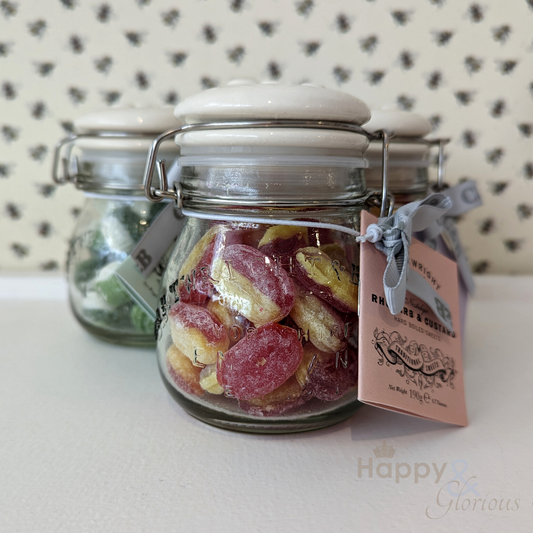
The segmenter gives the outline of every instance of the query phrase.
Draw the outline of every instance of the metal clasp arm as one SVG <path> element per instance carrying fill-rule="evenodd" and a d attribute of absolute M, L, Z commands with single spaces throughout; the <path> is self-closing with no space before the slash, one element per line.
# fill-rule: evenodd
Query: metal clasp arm
<path fill-rule="evenodd" d="M 177 190 L 168 190 L 168 179 L 164 160 L 157 160 L 157 156 L 160 145 L 166 140 L 181 132 L 184 128 L 179 128 L 168 131 L 158 136 L 152 143 L 148 156 L 145 169 L 143 181 L 144 189 L 146 197 L 153 202 L 160 202 L 165 198 L 169 198 L 178 201 L 179 197 Z M 154 172 L 156 165 L 158 170 L 159 180 L 159 187 L 155 189 L 152 185 Z"/>

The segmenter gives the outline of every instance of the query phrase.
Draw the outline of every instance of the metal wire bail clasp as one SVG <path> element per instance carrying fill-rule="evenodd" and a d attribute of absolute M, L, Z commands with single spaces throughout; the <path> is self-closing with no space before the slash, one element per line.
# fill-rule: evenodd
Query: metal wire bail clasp
<path fill-rule="evenodd" d="M 158 160 L 157 156 L 160 145 L 166 140 L 181 132 L 183 128 L 179 128 L 168 131 L 158 136 L 152 143 L 148 156 L 144 174 L 143 183 L 145 194 L 148 199 L 153 202 L 159 202 L 166 198 L 174 200 L 178 208 L 182 208 L 182 203 L 181 188 L 179 183 L 174 183 L 173 190 L 169 189 L 168 178 L 166 168 L 165 160 Z M 159 178 L 159 188 L 152 187 L 152 183 L 154 172 L 156 165 Z"/>
<path fill-rule="evenodd" d="M 54 153 L 52 171 L 52 177 L 54 182 L 58 184 L 64 184 L 68 182 L 75 182 L 78 171 L 78 162 L 76 157 L 71 162 L 71 155 L 73 144 L 79 136 L 71 135 L 58 142 L 55 148 Z M 74 165 L 74 170 L 73 174 L 70 173 L 72 162 Z M 59 166 L 63 167 L 61 175 L 59 173 Z M 65 156 L 61 156 L 64 149 L 66 151 Z"/>
<path fill-rule="evenodd" d="M 383 218 L 392 214 L 394 206 L 394 198 L 388 194 L 388 166 L 389 146 L 390 138 L 394 137 L 394 132 L 389 132 L 386 130 L 382 130 L 376 133 L 380 133 L 382 144 L 382 185 L 381 198 L 380 217 Z"/>

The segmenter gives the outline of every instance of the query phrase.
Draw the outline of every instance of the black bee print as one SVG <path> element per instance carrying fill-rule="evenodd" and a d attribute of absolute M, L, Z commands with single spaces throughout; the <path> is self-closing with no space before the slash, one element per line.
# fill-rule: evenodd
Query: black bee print
<path fill-rule="evenodd" d="M 489 164 L 495 165 L 499 163 L 503 157 L 505 153 L 503 149 L 504 148 L 495 148 L 485 153 L 487 154 L 486 155 L 486 159 Z"/>
<path fill-rule="evenodd" d="M 504 100 L 500 99 L 494 102 L 491 107 L 490 112 L 491 116 L 495 118 L 500 118 L 503 114 L 504 113 L 506 108 L 506 104 Z"/>
<path fill-rule="evenodd" d="M 472 130 L 466 129 L 461 135 L 461 142 L 464 147 L 469 148 L 476 146 L 477 142 L 477 136 Z"/>
<path fill-rule="evenodd" d="M 379 70 L 374 70 L 376 71 L 369 72 L 368 75 L 368 80 L 371 86 L 372 85 L 376 85 L 380 83 L 385 75 L 385 71 Z"/>
<path fill-rule="evenodd" d="M 42 144 L 40 144 L 29 148 L 29 152 L 30 158 L 36 161 L 41 162 L 43 161 L 47 154 L 48 150 L 47 146 Z"/>
<path fill-rule="evenodd" d="M 527 4 L 528 4 L 529 8 L 533 10 L 533 0 L 526 0 Z"/>
<path fill-rule="evenodd" d="M 81 208 L 77 207 L 72 207 L 70 213 L 71 211 L 71 215 L 75 218 L 79 217 L 79 216 L 81 213 Z"/>
<path fill-rule="evenodd" d="M 530 205 L 525 204 L 521 204 L 517 206 L 517 213 L 519 220 L 525 220 L 530 218 L 533 214 L 533 207 Z"/>
<path fill-rule="evenodd" d="M 137 4 L 141 7 L 143 7 L 148 6 L 151 2 L 151 0 L 136 0 Z"/>
<path fill-rule="evenodd" d="M 304 43 L 304 54 L 307 56 L 312 56 L 317 53 L 317 52 L 321 45 L 321 43 L 317 41 L 311 41 L 307 43 Z"/>
<path fill-rule="evenodd" d="M 410 13 L 406 11 L 398 10 L 394 10 L 396 11 L 391 12 L 393 19 L 397 24 L 401 25 L 405 25 L 409 22 L 410 18 Z"/>
<path fill-rule="evenodd" d="M 176 91 L 169 91 L 164 95 L 163 100 L 164 104 L 167 105 L 175 105 L 178 103 L 179 99 L 178 95 Z"/>
<path fill-rule="evenodd" d="M 106 23 L 110 20 L 112 12 L 111 6 L 107 3 L 103 3 L 98 7 L 96 15 L 97 20 L 102 23 Z"/>
<path fill-rule="evenodd" d="M 509 185 L 509 183 L 504 181 L 498 181 L 500 182 L 491 183 L 489 184 L 489 188 L 492 194 L 496 196 L 500 195 L 506 190 Z"/>
<path fill-rule="evenodd" d="M 488 218 L 482 221 L 481 222 L 479 228 L 479 233 L 483 235 L 487 235 L 494 231 L 495 229 L 495 222 L 493 218 Z"/>
<path fill-rule="evenodd" d="M 442 31 L 440 32 L 435 32 L 435 40 L 438 46 L 443 46 L 447 45 L 453 36 L 455 34 L 451 31 Z"/>
<path fill-rule="evenodd" d="M 52 231 L 52 227 L 50 223 L 45 221 L 38 224 L 38 232 L 39 236 L 44 237 L 49 237 Z"/>
<path fill-rule="evenodd" d="M 55 191 L 56 190 L 56 186 L 51 184 L 41 184 L 37 185 L 38 189 L 38 193 L 45 198 L 51 197 Z"/>
<path fill-rule="evenodd" d="M 203 76 L 200 80 L 201 87 L 204 89 L 208 89 L 216 87 L 219 83 L 217 81 L 207 76 Z"/>
<path fill-rule="evenodd" d="M 503 25 L 493 29 L 492 31 L 494 40 L 499 41 L 497 42 L 505 43 L 508 39 L 511 33 L 511 28 L 509 25 L 505 24 Z"/>
<path fill-rule="evenodd" d="M 503 61 L 498 61 L 498 70 L 499 70 L 501 74 L 505 75 L 509 74 L 513 71 L 516 66 L 518 62 L 515 60 L 505 60 Z"/>
<path fill-rule="evenodd" d="M 135 82 L 138 88 L 142 90 L 145 90 L 149 88 L 150 84 L 149 78 L 148 78 L 147 74 L 142 71 L 138 71 L 135 75 Z"/>
<path fill-rule="evenodd" d="M 481 69 L 483 65 L 483 60 L 479 58 L 477 58 L 473 56 L 467 56 L 464 61 L 466 69 L 470 74 L 479 72 Z"/>
<path fill-rule="evenodd" d="M 433 132 L 437 130 L 440 126 L 442 122 L 442 117 L 439 115 L 433 115 L 428 118 L 431 125 L 432 129 Z"/>
<path fill-rule="evenodd" d="M 6 17 L 16 16 L 18 6 L 14 3 L 7 0 L 2 0 L 0 3 L 0 9 Z"/>
<path fill-rule="evenodd" d="M 7 57 L 10 51 L 11 45 L 8 43 L 6 43 L 0 42 L 0 57 Z"/>
<path fill-rule="evenodd" d="M 76 35 L 72 35 L 69 39 L 69 45 L 73 53 L 79 54 L 83 53 L 84 49 L 84 45 L 83 41 L 80 37 Z"/>
<path fill-rule="evenodd" d="M 521 134 L 525 137 L 527 137 L 527 138 L 531 136 L 533 132 L 533 124 L 523 123 L 522 123 L 518 125 L 518 129 Z"/>
<path fill-rule="evenodd" d="M 350 79 L 351 73 L 352 72 L 348 69 L 344 68 L 340 66 L 336 66 L 333 70 L 333 75 L 338 84 L 341 84 L 346 82 Z"/>
<path fill-rule="evenodd" d="M 339 14 L 336 18 L 336 26 L 339 32 L 342 33 L 346 33 L 350 30 L 351 26 L 350 22 L 348 18 L 345 14 Z"/>
<path fill-rule="evenodd" d="M 204 38 L 207 43 L 212 44 L 217 41 L 217 37 L 215 29 L 210 25 L 208 24 L 203 27 L 202 32 Z"/>
<path fill-rule="evenodd" d="M 74 125 L 72 121 L 63 121 L 59 123 L 67 135 L 68 134 L 73 134 L 74 132 Z"/>
<path fill-rule="evenodd" d="M 400 65 L 402 69 L 407 70 L 411 69 L 414 65 L 414 58 L 412 53 L 408 51 L 401 51 L 399 57 Z"/>
<path fill-rule="evenodd" d="M 46 114 L 47 109 L 45 103 L 41 101 L 38 101 L 33 104 L 31 108 L 31 113 L 32 117 L 38 120 L 43 119 Z"/>
<path fill-rule="evenodd" d="M 142 43 L 144 38 L 141 32 L 131 31 L 127 31 L 124 35 L 128 41 L 132 46 L 139 47 Z"/>
<path fill-rule="evenodd" d="M 171 9 L 161 14 L 163 24 L 170 27 L 175 27 L 180 17 L 180 12 L 176 9 Z"/>
<path fill-rule="evenodd" d="M 28 27 L 29 33 L 33 36 L 38 37 L 42 37 L 46 29 L 47 25 L 46 21 L 40 19 L 30 23 L 29 22 Z"/>
<path fill-rule="evenodd" d="M 0 163 L 0 178 L 7 178 L 9 177 L 11 173 L 11 169 L 9 165 L 2 163 Z"/>
<path fill-rule="evenodd" d="M 230 9 L 235 12 L 239 12 L 241 11 L 244 4 L 244 0 L 231 0 L 230 5 Z"/>
<path fill-rule="evenodd" d="M 5 207 L 7 216 L 11 219 L 13 220 L 17 220 L 21 218 L 22 217 L 22 213 L 19 207 L 15 204 L 10 202 L 11 203 L 7 203 Z"/>
<path fill-rule="evenodd" d="M 268 74 L 271 79 L 276 80 L 280 78 L 281 76 L 281 69 L 278 63 L 274 61 L 270 61 L 267 66 L 267 68 Z"/>
<path fill-rule="evenodd" d="M 431 73 L 428 79 L 427 85 L 429 89 L 433 90 L 438 89 L 441 84 L 442 80 L 442 73 L 439 71 L 433 71 L 435 72 Z"/>
<path fill-rule="evenodd" d="M 122 95 L 119 91 L 115 90 L 112 90 L 108 91 L 103 91 L 103 94 L 102 92 L 104 102 L 109 105 L 113 105 L 115 103 L 120 99 Z"/>
<path fill-rule="evenodd" d="M 484 13 L 482 8 L 481 8 L 479 4 L 475 3 L 474 3 L 469 6 L 468 13 L 468 15 L 471 21 L 475 23 L 481 22 L 482 21 L 484 17 Z"/>
<path fill-rule="evenodd" d="M 5 141 L 8 142 L 16 141 L 18 139 L 19 135 L 19 130 L 9 125 L 3 125 L 1 130 Z"/>
<path fill-rule="evenodd" d="M 11 245 L 11 249 L 16 256 L 20 258 L 22 258 L 28 255 L 29 253 L 29 247 L 25 245 L 18 243 L 12 243 Z"/>
<path fill-rule="evenodd" d="M 483 274 L 487 272 L 489 268 L 490 264 L 487 260 L 482 260 L 477 262 L 472 265 L 472 269 L 473 273 L 478 274 Z"/>
<path fill-rule="evenodd" d="M 103 57 L 96 59 L 94 62 L 96 70 L 102 73 L 107 74 L 110 70 L 112 66 L 113 62 L 113 59 L 109 56 L 103 56 Z"/>
<path fill-rule="evenodd" d="M 60 0 L 60 1 L 63 5 L 65 7 L 68 9 L 74 9 L 74 8 L 76 5 L 76 1 L 74 0 Z"/>
<path fill-rule="evenodd" d="M 41 76 L 45 77 L 51 74 L 55 68 L 55 64 L 51 62 L 41 62 L 36 64 L 37 72 Z"/>
<path fill-rule="evenodd" d="M 533 82 L 530 82 L 529 86 L 529 90 L 532 96 L 533 96 Z"/>
<path fill-rule="evenodd" d="M 455 96 L 459 104 L 463 105 L 467 105 L 471 104 L 474 98 L 475 91 L 470 91 L 463 90 L 455 92 Z"/>
<path fill-rule="evenodd" d="M 430 0 L 430 3 L 434 5 L 436 5 L 440 7 L 444 4 L 446 0 Z"/>
<path fill-rule="evenodd" d="M 261 32 L 266 36 L 271 36 L 274 34 L 275 30 L 275 23 L 267 21 L 261 21 L 257 24 Z"/>
<path fill-rule="evenodd" d="M 245 55 L 245 50 L 243 46 L 237 46 L 227 51 L 229 61 L 232 62 L 239 64 L 241 62 Z"/>
<path fill-rule="evenodd" d="M 69 87 L 67 92 L 72 102 L 75 104 L 83 103 L 86 99 L 86 91 L 74 86 L 73 87 Z"/>
<path fill-rule="evenodd" d="M 533 162 L 526 162 L 523 167 L 523 171 L 525 178 L 529 180 L 533 179 Z"/>
<path fill-rule="evenodd" d="M 359 41 L 361 49 L 364 52 L 373 53 L 376 48 L 378 44 L 378 37 L 375 35 L 371 35 L 365 38 L 364 38 Z"/>
<path fill-rule="evenodd" d="M 10 82 L 4 82 L 2 85 L 2 92 L 4 97 L 8 100 L 12 100 L 16 98 L 17 96 L 17 91 L 14 85 Z"/>
<path fill-rule="evenodd" d="M 308 16 L 312 10 L 314 6 L 314 4 L 313 0 L 303 0 L 296 3 L 296 10 L 299 15 Z"/>
<path fill-rule="evenodd" d="M 521 239 L 507 239 L 502 242 L 508 251 L 513 253 L 519 251 L 521 248 L 523 244 L 523 240 Z"/>
<path fill-rule="evenodd" d="M 40 265 L 41 270 L 45 271 L 49 271 L 58 270 L 59 268 L 59 263 L 55 260 L 50 260 L 46 262 L 45 262 Z"/>
<path fill-rule="evenodd" d="M 415 104 L 415 99 L 411 97 L 409 97 L 405 95 L 401 95 L 397 97 L 397 103 L 401 110 L 409 111 L 413 109 Z"/>
<path fill-rule="evenodd" d="M 174 53 L 170 53 L 170 63 L 175 67 L 181 66 L 184 63 L 188 56 L 188 54 L 184 52 L 172 52 Z"/>

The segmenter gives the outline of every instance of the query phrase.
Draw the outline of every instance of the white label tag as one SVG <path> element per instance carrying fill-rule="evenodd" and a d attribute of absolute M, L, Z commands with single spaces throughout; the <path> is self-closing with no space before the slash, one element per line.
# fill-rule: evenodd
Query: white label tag
<path fill-rule="evenodd" d="M 153 270 L 158 264 L 170 246 L 180 234 L 186 218 L 179 216 L 172 202 L 165 208 L 153 222 L 150 227 L 139 242 L 131 254 L 131 256 L 142 274 L 147 278 Z"/>

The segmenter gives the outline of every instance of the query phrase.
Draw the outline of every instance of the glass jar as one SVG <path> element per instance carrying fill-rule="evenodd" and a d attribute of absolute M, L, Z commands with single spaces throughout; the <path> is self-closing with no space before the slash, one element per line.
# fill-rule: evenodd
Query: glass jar
<path fill-rule="evenodd" d="M 361 210 L 365 208 L 367 197 L 363 171 L 368 138 L 355 132 L 296 127 L 284 121 L 337 120 L 335 109 L 355 128 L 369 118 L 366 106 L 354 97 L 316 87 L 247 83 L 211 90 L 183 102 L 176 108 L 176 116 L 185 122 L 218 122 L 218 126 L 209 126 L 179 134 L 181 174 L 178 190 L 188 219 L 163 277 L 161 302 L 156 321 L 158 359 L 162 378 L 169 392 L 189 414 L 212 425 L 241 431 L 275 433 L 303 431 L 328 426 L 348 417 L 357 409 L 357 364 L 358 246 L 355 240 Z M 249 128 L 250 122 L 226 124 L 237 117 L 241 121 L 262 121 Z M 217 102 L 217 115 L 209 114 L 211 102 Z M 283 121 L 279 121 L 280 107 L 284 106 Z M 313 105 L 304 107 L 313 98 Z"/>
<path fill-rule="evenodd" d="M 54 178 L 58 183 L 73 182 L 77 189 L 84 191 L 86 198 L 69 245 L 67 260 L 67 272 L 70 306 L 78 322 L 90 333 L 103 340 L 114 343 L 133 346 L 154 346 L 154 320 L 132 299 L 115 274 L 165 205 L 149 202 L 144 195 L 142 182 L 145 162 L 154 131 L 175 127 L 177 123 L 172 114 L 172 108 L 124 108 L 120 107 L 84 116 L 75 122 L 77 135 L 64 140 L 58 146 L 54 163 Z M 176 160 L 180 150 L 175 146 L 167 143 L 162 150 L 163 156 L 172 161 Z M 59 163 L 62 163 L 63 174 L 59 176 Z"/>

